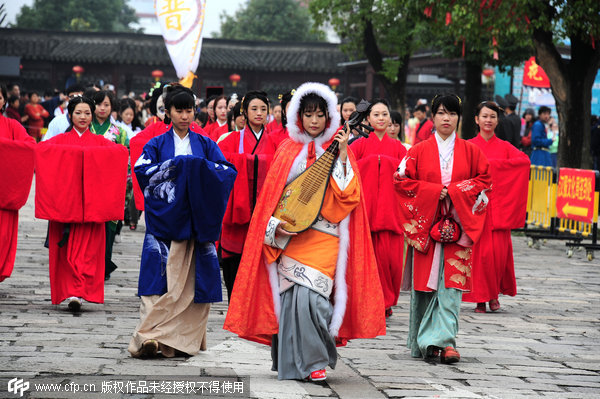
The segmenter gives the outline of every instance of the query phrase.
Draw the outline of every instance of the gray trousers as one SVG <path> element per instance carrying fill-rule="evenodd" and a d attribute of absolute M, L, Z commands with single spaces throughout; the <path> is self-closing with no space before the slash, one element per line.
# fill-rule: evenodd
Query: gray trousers
<path fill-rule="evenodd" d="M 279 323 L 279 333 L 273 336 L 271 353 L 273 362 L 272 371 L 278 371 L 278 380 L 291 379 L 302 380 L 309 376 L 311 372 L 323 369 L 328 365 L 334 370 L 337 360 L 337 354 L 334 337 L 330 335 L 328 329 L 333 310 L 331 303 L 323 296 L 303 286 L 297 284 L 281 294 L 281 309 Z"/>

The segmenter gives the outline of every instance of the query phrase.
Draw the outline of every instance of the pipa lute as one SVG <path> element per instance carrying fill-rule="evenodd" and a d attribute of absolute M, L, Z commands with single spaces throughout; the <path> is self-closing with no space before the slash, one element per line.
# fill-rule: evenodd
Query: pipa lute
<path fill-rule="evenodd" d="M 339 142 L 334 140 L 319 159 L 285 187 L 273 216 L 278 219 L 287 222 L 284 230 L 294 233 L 299 233 L 309 228 L 319 216 L 328 184 L 330 175 L 339 152 Z M 362 135 L 368 137 L 359 127 L 372 131 L 372 127 L 361 124 L 370 105 L 367 101 L 362 100 L 357 107 L 357 111 L 354 112 L 346 123 L 344 130 L 348 127 Z"/>
<path fill-rule="evenodd" d="M 339 152 L 339 145 L 337 140 L 332 143 L 318 160 L 311 165 L 301 174 L 284 188 L 283 192 L 273 216 L 278 219 L 287 222 L 285 230 L 290 232 L 297 233 L 301 232 L 309 228 L 315 221 L 319 215 L 328 183 L 330 175 Z"/>

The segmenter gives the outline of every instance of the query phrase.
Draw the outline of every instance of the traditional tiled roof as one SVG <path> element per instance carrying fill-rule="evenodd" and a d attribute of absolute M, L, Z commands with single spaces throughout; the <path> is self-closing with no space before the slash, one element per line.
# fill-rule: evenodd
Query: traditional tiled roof
<path fill-rule="evenodd" d="M 171 64 L 162 36 L 122 33 L 63 32 L 19 29 L 0 29 L 0 55 L 11 56 L 19 56 L 24 59 L 54 62 L 87 63 L 131 64 L 155 66 Z M 296 72 L 339 73 L 344 69 L 337 65 L 348 60 L 335 43 L 268 42 L 244 41 L 204 38 L 199 68 L 233 69 L 238 71 L 251 70 L 278 72 Z"/>

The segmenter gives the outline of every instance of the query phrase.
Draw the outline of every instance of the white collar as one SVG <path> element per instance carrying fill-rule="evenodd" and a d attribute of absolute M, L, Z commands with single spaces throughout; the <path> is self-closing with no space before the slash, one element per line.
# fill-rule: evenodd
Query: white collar
<path fill-rule="evenodd" d="M 227 119 L 226 121 L 222 123 L 217 119 L 216 121 L 219 127 L 221 127 L 227 124 Z"/>
<path fill-rule="evenodd" d="M 83 134 L 84 133 L 86 132 L 84 131 L 82 132 L 78 131 L 75 127 L 74 129 L 77 133 L 79 136 L 80 138 Z"/>
<path fill-rule="evenodd" d="M 175 143 L 179 143 L 183 142 L 187 140 L 189 140 L 189 130 L 185 137 L 184 138 L 180 138 L 180 136 L 174 131 L 173 130 L 173 134 L 175 142 Z"/>
<path fill-rule="evenodd" d="M 440 152 L 443 151 L 451 151 L 454 147 L 454 145 L 456 137 L 456 132 L 454 132 L 445 140 L 437 133 L 439 132 L 435 132 L 435 136 L 438 146 Z"/>

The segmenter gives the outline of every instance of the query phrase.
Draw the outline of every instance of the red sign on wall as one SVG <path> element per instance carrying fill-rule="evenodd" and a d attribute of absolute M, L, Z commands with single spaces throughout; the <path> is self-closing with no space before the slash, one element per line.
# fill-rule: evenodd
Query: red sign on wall
<path fill-rule="evenodd" d="M 565 168 L 560 168 L 556 204 L 558 217 L 589 223 L 593 221 L 595 182 L 595 172 L 592 170 L 588 170 Z"/>

